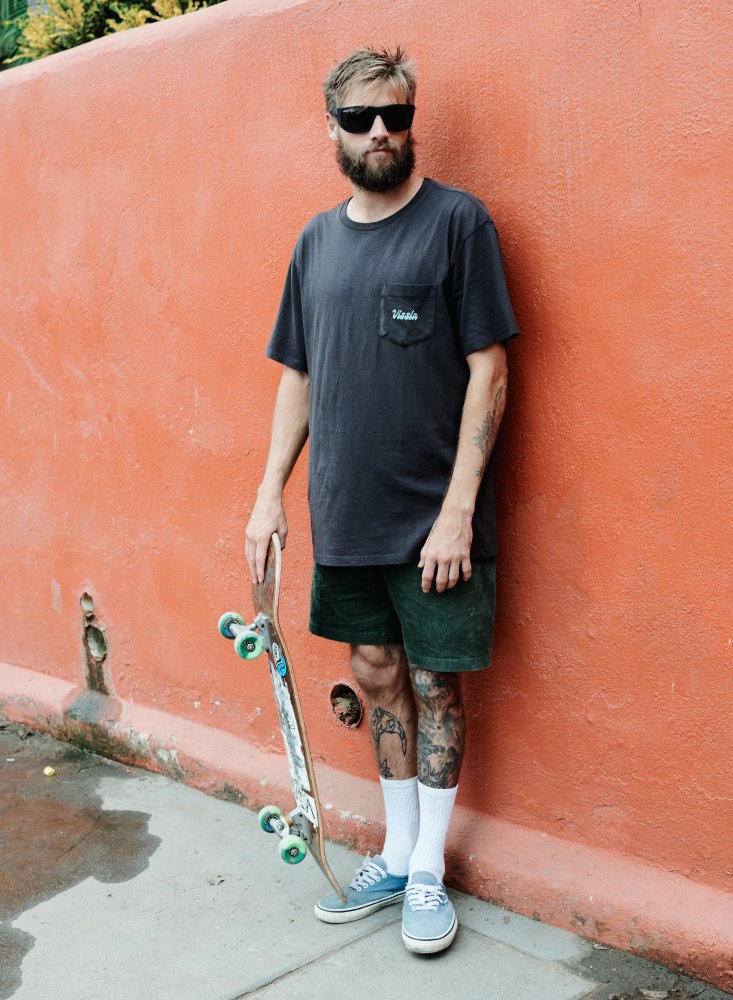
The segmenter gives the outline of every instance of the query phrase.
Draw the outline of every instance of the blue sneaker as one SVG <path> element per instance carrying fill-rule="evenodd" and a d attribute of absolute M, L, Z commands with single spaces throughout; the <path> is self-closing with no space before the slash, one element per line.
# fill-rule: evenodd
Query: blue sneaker
<path fill-rule="evenodd" d="M 330 923 L 342 923 L 357 920 L 370 914 L 381 908 L 400 901 L 404 895 L 408 876 L 393 876 L 388 873 L 383 858 L 378 855 L 374 857 L 367 856 L 345 891 L 347 902 L 343 902 L 335 891 L 330 893 L 319 900 L 315 907 L 315 914 L 320 920 Z"/>
<path fill-rule="evenodd" d="M 402 931 L 403 942 L 409 951 L 422 954 L 438 952 L 449 947 L 455 936 L 458 924 L 454 908 L 445 891 L 444 887 L 430 872 L 416 872 L 406 888 L 403 910 Z"/>

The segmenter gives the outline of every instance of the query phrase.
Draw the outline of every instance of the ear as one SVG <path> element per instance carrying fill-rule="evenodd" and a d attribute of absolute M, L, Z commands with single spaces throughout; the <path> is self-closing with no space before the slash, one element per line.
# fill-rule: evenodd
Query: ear
<path fill-rule="evenodd" d="M 328 112 L 325 113 L 327 127 L 329 138 L 333 141 L 338 141 L 338 121 Z"/>

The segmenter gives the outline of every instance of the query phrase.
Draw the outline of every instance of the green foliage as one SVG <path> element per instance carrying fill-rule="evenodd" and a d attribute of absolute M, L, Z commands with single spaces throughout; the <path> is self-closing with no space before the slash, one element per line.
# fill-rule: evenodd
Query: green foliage
<path fill-rule="evenodd" d="M 9 68 L 4 62 L 18 55 L 18 40 L 20 36 L 23 21 L 27 6 L 27 0 L 0 0 L 0 71 Z"/>
<path fill-rule="evenodd" d="M 106 21 L 110 32 L 120 31 L 139 26 L 151 20 L 157 21 L 184 14 L 208 6 L 207 0 L 152 0 L 149 6 L 141 3 L 121 3 L 112 1 L 109 5 L 117 16 L 117 21 L 113 18 Z"/>
<path fill-rule="evenodd" d="M 0 20 L 0 70 L 10 68 L 4 63 L 12 58 L 18 54 L 18 40 L 21 30 L 19 25 L 16 21 Z"/>
<path fill-rule="evenodd" d="M 121 3 L 111 2 L 110 7 L 117 18 L 106 18 L 108 33 L 120 31 L 141 26 L 153 18 L 152 12 L 135 3 Z"/>
<path fill-rule="evenodd" d="M 27 0 L 0 0 L 0 21 L 13 21 L 25 14 L 27 9 Z"/>
<path fill-rule="evenodd" d="M 45 0 L 43 9 L 29 11 L 12 21 L 0 22 L 0 58 L 1 68 L 37 59 L 78 45 L 104 35 L 141 26 L 150 21 L 157 21 L 184 14 L 211 5 L 219 0 L 139 0 L 133 3 L 122 0 Z M 25 4 L 26 0 L 0 0 L 4 6 Z"/>
<path fill-rule="evenodd" d="M 21 32 L 18 42 L 18 55 L 11 62 L 21 59 L 32 60 L 70 48 L 100 36 L 104 31 L 104 0 L 52 0 L 48 0 L 45 10 L 30 11 L 22 24 Z"/>

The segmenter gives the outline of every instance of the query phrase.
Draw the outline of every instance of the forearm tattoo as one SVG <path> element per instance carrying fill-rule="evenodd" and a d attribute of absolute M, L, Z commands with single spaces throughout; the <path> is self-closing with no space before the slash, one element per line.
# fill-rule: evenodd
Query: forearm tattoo
<path fill-rule="evenodd" d="M 486 417 L 474 436 L 474 441 L 481 453 L 482 457 L 480 466 L 475 474 L 480 480 L 484 476 L 495 441 L 503 410 L 503 402 L 504 386 L 500 385 L 495 395 L 493 411 L 487 412 Z"/>
<path fill-rule="evenodd" d="M 416 668 L 413 671 L 413 685 L 419 708 L 419 722 L 417 742 L 417 768 L 419 781 L 424 785 L 435 788 L 452 788 L 457 784 L 463 755 L 464 737 L 464 718 L 458 677 Z"/>
<path fill-rule="evenodd" d="M 399 738 L 403 756 L 407 756 L 408 744 L 407 733 L 397 717 L 383 708 L 377 707 L 371 713 L 370 722 L 372 737 L 380 773 L 383 778 L 388 779 L 393 777 L 393 773 L 390 767 L 387 754 L 382 753 L 380 745 L 381 740 L 384 735 L 395 735 Z"/>

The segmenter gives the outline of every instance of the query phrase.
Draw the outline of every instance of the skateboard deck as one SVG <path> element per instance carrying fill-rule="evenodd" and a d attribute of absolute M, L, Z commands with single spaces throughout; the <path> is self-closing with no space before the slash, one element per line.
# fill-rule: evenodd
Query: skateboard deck
<path fill-rule="evenodd" d="M 326 859 L 321 808 L 312 758 L 292 660 L 280 628 L 278 613 L 282 561 L 279 537 L 273 533 L 268 551 L 263 582 L 252 585 L 252 594 L 255 617 L 250 625 L 236 612 L 227 612 L 219 619 L 219 631 L 223 637 L 234 640 L 236 653 L 244 659 L 254 659 L 265 652 L 283 740 L 286 752 L 295 807 L 287 814 L 276 806 L 266 806 L 260 811 L 259 820 L 261 828 L 280 837 L 280 856 L 286 863 L 297 864 L 310 853 L 333 888 L 345 902 L 345 896 Z"/>

